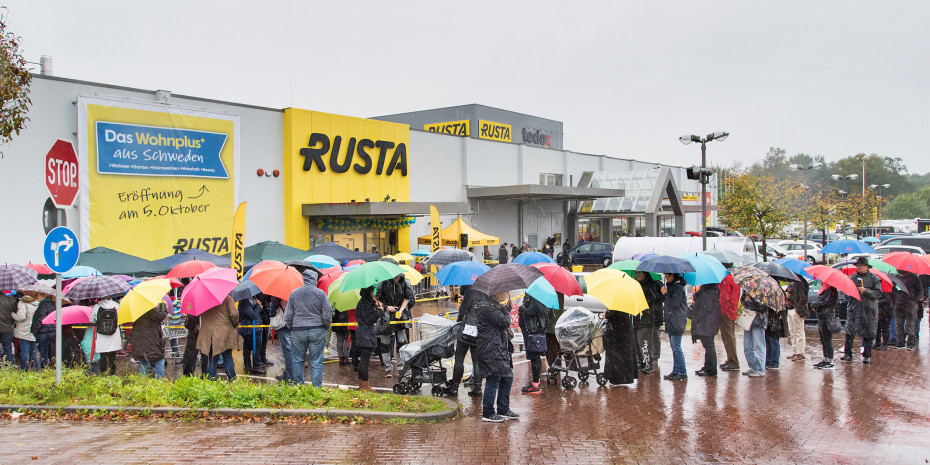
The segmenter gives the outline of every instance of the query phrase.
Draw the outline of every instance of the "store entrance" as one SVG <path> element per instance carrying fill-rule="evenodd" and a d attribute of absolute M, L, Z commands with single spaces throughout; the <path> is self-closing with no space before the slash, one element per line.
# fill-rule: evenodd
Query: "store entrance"
<path fill-rule="evenodd" d="M 326 242 L 334 242 L 349 249 L 364 252 L 371 252 L 378 253 L 382 255 L 390 255 L 397 252 L 397 247 L 389 244 L 390 231 L 385 231 L 367 232 L 361 231 L 352 233 L 325 235 L 311 235 L 311 248 L 322 244 Z"/>

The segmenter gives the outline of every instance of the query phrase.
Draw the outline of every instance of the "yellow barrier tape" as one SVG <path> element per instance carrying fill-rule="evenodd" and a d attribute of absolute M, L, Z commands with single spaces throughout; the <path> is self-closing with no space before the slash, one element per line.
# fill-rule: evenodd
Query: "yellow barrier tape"
<path fill-rule="evenodd" d="M 434 301 L 448 299 L 451 297 L 449 296 L 441 296 L 437 297 L 424 299 L 417 299 L 416 303 L 417 302 L 421 302 Z"/>

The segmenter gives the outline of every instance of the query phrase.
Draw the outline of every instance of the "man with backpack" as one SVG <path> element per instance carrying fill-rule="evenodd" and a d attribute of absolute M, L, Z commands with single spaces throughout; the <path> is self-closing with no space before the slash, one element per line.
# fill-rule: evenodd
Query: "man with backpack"
<path fill-rule="evenodd" d="M 122 349 L 122 336 L 117 322 L 118 318 L 118 304 L 110 298 L 106 298 L 97 302 L 93 307 L 93 311 L 89 320 L 96 330 L 95 352 L 100 355 L 99 366 L 99 372 L 103 374 L 116 375 L 116 353 Z"/>

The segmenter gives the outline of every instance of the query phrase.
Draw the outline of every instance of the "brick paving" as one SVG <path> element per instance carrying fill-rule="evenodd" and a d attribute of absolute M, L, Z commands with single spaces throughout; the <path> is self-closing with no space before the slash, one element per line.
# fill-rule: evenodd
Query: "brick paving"
<path fill-rule="evenodd" d="M 523 419 L 494 425 L 480 421 L 480 402 L 460 391 L 461 417 L 441 423 L 373 425 L 321 424 L 243 424 L 140 422 L 43 422 L 28 420 L 0 422 L 0 445 L 4 464 L 26 461 L 69 463 L 420 463 L 424 464 L 475 463 L 821 463 L 925 463 L 930 457 L 930 389 L 926 380 L 930 372 L 930 336 L 924 328 L 918 351 L 874 352 L 873 365 L 837 362 L 836 371 L 818 371 L 810 367 L 821 351 L 814 332 L 809 330 L 806 363 L 782 360 L 780 370 L 770 370 L 764 379 L 750 379 L 735 372 L 721 372 L 717 379 L 692 376 L 686 381 L 663 381 L 659 373 L 645 376 L 632 386 L 601 388 L 593 382 L 570 391 L 546 386 L 540 396 L 523 396 L 518 393 L 529 377 L 529 365 L 518 358 L 511 406 Z M 683 343 L 690 373 L 702 366 L 703 351 L 686 339 Z M 351 368 L 327 363 L 325 381 L 351 382 Z M 373 362 L 372 385 L 390 387 L 393 381 L 383 378 L 383 370 Z M 665 338 L 660 373 L 670 372 L 672 362 Z M 783 340 L 782 355 L 790 355 L 787 340 Z M 718 353 L 724 353 L 718 337 Z M 837 336 L 835 347 L 843 345 Z"/>

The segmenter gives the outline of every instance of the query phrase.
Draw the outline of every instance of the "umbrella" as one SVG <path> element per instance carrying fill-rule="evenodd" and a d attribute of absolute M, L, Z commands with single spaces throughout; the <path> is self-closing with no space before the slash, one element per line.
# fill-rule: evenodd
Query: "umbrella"
<path fill-rule="evenodd" d="M 532 265 L 538 263 L 556 263 L 549 255 L 538 252 L 524 252 L 519 255 L 514 259 L 512 263 L 526 265 Z"/>
<path fill-rule="evenodd" d="M 868 237 L 862 238 L 861 241 L 867 243 L 871 244 L 872 243 L 877 243 L 881 241 L 878 238 L 871 236 Z"/>
<path fill-rule="evenodd" d="M 214 264 L 220 267 L 228 267 L 231 261 L 228 253 L 223 256 L 213 254 L 200 249 L 189 249 L 154 261 L 169 268 L 172 268 L 181 263 L 188 261 L 195 260 L 206 261 Z M 247 269 L 255 264 L 247 260 L 242 264 Z"/>
<path fill-rule="evenodd" d="M 185 288 L 182 294 L 181 307 L 182 313 L 198 316 L 223 302 L 229 294 L 238 284 L 236 270 L 223 267 L 214 267 L 193 278 L 191 282 Z"/>
<path fill-rule="evenodd" d="M 409 262 L 407 263 L 413 262 L 416 258 L 412 255 L 407 253 L 399 252 L 401 253 L 394 254 L 394 259 L 398 261 L 399 262 Z"/>
<path fill-rule="evenodd" d="M 474 256 L 469 252 L 463 250 L 450 248 L 451 249 L 441 249 L 426 257 L 421 263 L 438 266 L 447 265 L 454 262 L 463 261 L 472 261 Z"/>
<path fill-rule="evenodd" d="M 246 261 L 257 262 L 265 260 L 273 260 L 284 261 L 303 258 L 310 252 L 306 250 L 285 245 L 275 241 L 263 241 L 244 248 L 244 258 Z"/>
<path fill-rule="evenodd" d="M 337 262 L 341 263 L 349 260 L 358 259 L 369 261 L 380 259 L 380 254 L 355 251 L 349 249 L 333 242 L 328 242 L 311 249 L 307 252 L 316 255 L 325 255 L 334 258 Z"/>
<path fill-rule="evenodd" d="M 889 264 L 884 262 L 883 259 L 878 258 L 876 259 L 870 259 L 869 262 L 872 268 L 887 273 L 898 273 L 898 270 L 893 266 Z"/>
<path fill-rule="evenodd" d="M 543 273 L 543 277 L 552 285 L 556 292 L 571 296 L 574 295 L 582 295 L 582 291 L 579 284 L 574 275 L 564 268 L 555 264 L 538 263 L 533 265 Z"/>
<path fill-rule="evenodd" d="M 608 268 L 623 271 L 631 277 L 635 278 L 635 274 L 636 268 L 642 262 L 639 260 L 635 260 L 631 259 L 612 263 Z M 650 273 L 653 279 L 658 281 L 662 279 L 661 274 L 655 273 Z"/>
<path fill-rule="evenodd" d="M 778 311 L 785 309 L 785 295 L 778 282 L 763 271 L 757 268 L 750 266 L 741 266 L 730 270 L 734 280 L 740 288 L 755 300 L 772 309 Z"/>
<path fill-rule="evenodd" d="M 392 256 L 390 254 L 379 259 L 379 261 L 382 261 L 390 263 L 397 265 L 398 261 Z"/>
<path fill-rule="evenodd" d="M 164 275 L 160 275 L 152 278 L 150 279 L 168 279 L 170 284 L 171 284 L 172 288 L 182 287 L 184 285 L 176 278 L 168 278 L 168 277 Z"/>
<path fill-rule="evenodd" d="M 340 290 L 345 291 L 355 289 L 359 289 L 376 285 L 382 281 L 391 279 L 399 275 L 404 274 L 404 270 L 397 265 L 384 261 L 373 261 L 359 266 L 348 273 L 339 288 Z"/>
<path fill-rule="evenodd" d="M 728 250 L 713 249 L 700 252 L 700 254 L 708 255 L 713 257 L 723 264 L 727 264 L 728 263 L 732 265 L 739 266 L 749 264 L 754 260 L 739 253 L 736 253 Z"/>
<path fill-rule="evenodd" d="M 478 277 L 491 269 L 489 266 L 472 261 L 460 261 L 444 266 L 435 275 L 441 286 L 458 285 L 472 285 Z"/>
<path fill-rule="evenodd" d="M 47 295 L 56 295 L 57 291 L 53 288 L 48 286 L 36 283 L 24 286 L 17 288 L 17 291 L 24 293 L 35 293 Z"/>
<path fill-rule="evenodd" d="M 0 265 L 0 290 L 11 290 L 20 288 L 20 287 L 35 283 L 37 280 L 37 271 L 27 266 L 13 265 L 5 265 Z"/>
<path fill-rule="evenodd" d="M 62 308 L 62 325 L 83 324 L 90 324 L 90 317 L 94 308 L 85 306 L 71 305 Z M 43 324 L 56 324 L 56 312 L 52 312 L 40 321 Z"/>
<path fill-rule="evenodd" d="M 359 265 L 365 264 L 367 262 L 364 260 L 357 259 L 349 261 L 344 265 L 346 266 Z"/>
<path fill-rule="evenodd" d="M 519 289 L 525 289 L 534 281 L 544 275 L 541 271 L 534 267 L 513 263 L 509 264 L 499 265 L 495 267 L 478 277 L 474 283 L 472 289 L 482 292 L 488 296 L 492 296 L 499 293 Z"/>
<path fill-rule="evenodd" d="M 869 271 L 879 277 L 881 281 L 881 288 L 882 292 L 892 292 L 893 288 L 896 283 L 891 279 L 890 275 L 873 268 L 869 270 Z M 851 276 L 857 273 L 857 268 L 854 266 L 845 266 L 839 269 L 848 276 Z M 906 286 L 899 286 L 904 292 L 908 292 Z M 898 277 L 897 282 L 902 282 Z"/>
<path fill-rule="evenodd" d="M 81 277 L 94 276 L 99 276 L 103 275 L 96 269 L 92 267 L 88 266 L 79 265 L 73 267 L 68 271 L 62 274 L 62 279 L 72 279 Z"/>
<path fill-rule="evenodd" d="M 815 265 L 805 268 L 806 272 L 822 282 L 824 284 L 837 288 L 837 290 L 860 301 L 861 297 L 855 283 L 845 274 L 841 271 L 834 268 L 821 265 Z"/>
<path fill-rule="evenodd" d="M 253 297 L 261 293 L 261 291 L 255 283 L 247 279 L 243 279 L 230 293 L 230 295 L 234 301 L 238 301 Z"/>
<path fill-rule="evenodd" d="M 41 275 L 52 275 L 55 273 L 45 264 L 33 264 L 29 263 L 31 264 L 23 265 L 27 268 L 31 269 L 35 271 Z M 0 266 L 0 269 L 2 269 L 2 266 Z M 5 266 L 7 265 L 2 265 Z"/>
<path fill-rule="evenodd" d="M 343 267 L 343 271 L 351 271 L 357 268 L 362 265 L 352 265 L 350 266 L 346 266 L 344 269 Z"/>
<path fill-rule="evenodd" d="M 328 294 L 329 300 L 334 309 L 338 311 L 345 311 L 355 309 L 358 303 L 361 298 L 360 293 L 360 289 L 340 290 L 340 287 L 347 276 L 346 273 L 335 280 L 329 287 L 330 292 Z"/>
<path fill-rule="evenodd" d="M 840 254 L 863 253 L 876 254 L 877 252 L 870 246 L 864 242 L 851 239 L 841 239 L 829 243 L 821 249 L 820 253 L 825 254 Z"/>
<path fill-rule="evenodd" d="M 715 258 L 705 255 L 700 255 L 696 254 L 686 254 L 679 257 L 688 261 L 694 267 L 695 272 L 687 272 L 683 274 L 686 281 L 693 286 L 707 284 L 719 284 L 729 273 L 725 267 Z"/>
<path fill-rule="evenodd" d="M 425 278 L 424 276 L 416 270 L 408 265 L 399 265 L 404 271 L 405 278 L 411 282 L 411 284 L 416 285 Z"/>
<path fill-rule="evenodd" d="M 332 284 L 342 275 L 346 274 L 346 271 L 341 270 L 325 275 L 319 279 L 317 283 L 317 287 L 322 290 L 329 295 L 329 289 Z"/>
<path fill-rule="evenodd" d="M 644 259 L 636 269 L 642 271 L 657 273 L 677 273 L 696 272 L 695 268 L 688 260 L 667 256 L 652 256 Z"/>
<path fill-rule="evenodd" d="M 625 272 L 606 268 L 585 276 L 588 293 L 606 306 L 610 310 L 620 311 L 634 315 L 638 315 L 649 306 L 641 286 L 638 281 L 631 277 Z"/>
<path fill-rule="evenodd" d="M 339 266 L 339 261 L 329 256 L 317 254 L 308 256 L 304 260 L 308 262 L 315 267 L 319 269 L 325 268 L 329 268 L 335 266 Z"/>
<path fill-rule="evenodd" d="M 112 275 L 119 274 L 139 276 L 153 276 L 167 273 L 170 267 L 133 255 L 104 247 L 96 247 L 91 249 L 81 252 L 77 264 L 95 268 L 105 275 Z"/>
<path fill-rule="evenodd" d="M 526 294 L 541 302 L 545 307 L 552 309 L 559 309 L 559 299 L 555 289 L 543 276 L 532 282 L 526 290 Z"/>
<path fill-rule="evenodd" d="M 288 300 L 291 293 L 296 289 L 304 284 L 303 275 L 294 267 L 287 266 L 283 268 L 272 267 L 261 269 L 253 273 L 248 279 L 256 284 L 262 293 Z"/>
<path fill-rule="evenodd" d="M 783 265 L 771 262 L 759 262 L 752 265 L 751 266 L 755 267 L 765 272 L 776 279 L 791 281 L 796 281 L 800 282 L 802 278 L 801 278 L 791 270 Z"/>
<path fill-rule="evenodd" d="M 70 300 L 81 300 L 96 299 L 126 293 L 130 288 L 128 283 L 120 279 L 108 276 L 88 276 L 79 279 L 69 285 L 69 289 L 64 293 Z"/>
<path fill-rule="evenodd" d="M 124 281 L 128 283 L 137 280 L 133 277 L 121 274 L 116 274 L 114 275 L 110 275 L 110 277 L 116 278 Z"/>
<path fill-rule="evenodd" d="M 216 265 L 208 261 L 198 260 L 195 259 L 183 262 L 176 265 L 167 273 L 167 277 L 180 278 L 189 278 L 194 277 L 210 269 L 218 267 Z"/>
<path fill-rule="evenodd" d="M 769 262 L 781 265 L 802 277 L 810 279 L 815 279 L 810 275 L 803 269 L 811 265 L 809 263 L 793 257 L 786 257 Z"/>
<path fill-rule="evenodd" d="M 118 324 L 122 324 L 136 321 L 140 317 L 157 306 L 158 304 L 162 303 L 165 296 L 171 289 L 171 285 L 169 279 L 152 279 L 139 284 L 130 290 L 120 301 L 118 311 Z"/>
<path fill-rule="evenodd" d="M 655 253 L 648 252 L 650 253 L 638 253 L 632 256 L 631 259 L 633 260 L 637 260 L 641 261 L 646 259 L 649 258 L 657 256 Z"/>
<path fill-rule="evenodd" d="M 884 263 L 892 266 L 898 270 L 902 270 L 917 274 L 926 275 L 930 275 L 930 262 L 919 258 L 918 256 L 908 252 L 893 252 L 886 254 L 881 258 Z"/>
<path fill-rule="evenodd" d="M 429 250 L 421 248 L 415 250 L 411 252 L 411 256 L 412 255 L 419 257 L 424 257 L 429 255 L 430 254 L 430 250 Z"/>

